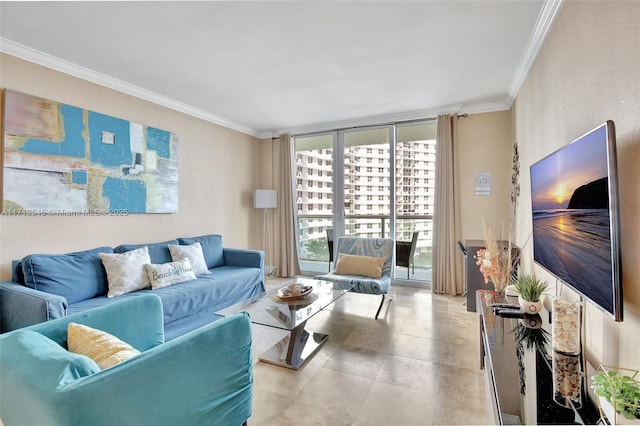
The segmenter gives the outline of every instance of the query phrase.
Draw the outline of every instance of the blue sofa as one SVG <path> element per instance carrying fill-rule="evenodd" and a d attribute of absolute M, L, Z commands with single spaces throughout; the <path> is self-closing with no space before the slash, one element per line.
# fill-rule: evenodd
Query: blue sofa
<path fill-rule="evenodd" d="M 165 343 L 163 336 L 162 302 L 158 296 L 146 294 L 133 298 L 120 298 L 112 304 L 0 335 L 0 417 L 5 425 L 63 425 L 67 426 L 102 425 L 136 426 L 145 425 L 207 425 L 240 426 L 251 416 L 253 376 L 250 321 L 247 313 L 239 313 L 219 320 Z M 92 359 L 66 351 L 67 326 L 70 321 L 105 331 L 128 343 L 142 353 L 119 364 L 101 371 Z"/>
<path fill-rule="evenodd" d="M 149 293 L 156 294 L 162 300 L 164 316 L 165 338 L 169 340 L 216 320 L 215 312 L 245 299 L 265 293 L 264 253 L 260 251 L 223 248 L 221 236 L 214 234 L 150 244 L 126 244 L 114 248 L 104 247 L 61 255 L 33 254 L 13 263 L 13 276 L 11 282 L 0 282 L 0 332 L 5 332 L 70 315 L 125 299 L 138 297 Z M 166 263 L 172 260 L 167 244 L 189 245 L 196 242 L 201 243 L 205 260 L 211 274 L 201 275 L 194 280 L 154 290 L 149 288 L 110 298 L 106 296 L 108 288 L 107 276 L 98 253 L 121 253 L 145 246 L 149 249 L 150 262 L 156 264 Z"/>

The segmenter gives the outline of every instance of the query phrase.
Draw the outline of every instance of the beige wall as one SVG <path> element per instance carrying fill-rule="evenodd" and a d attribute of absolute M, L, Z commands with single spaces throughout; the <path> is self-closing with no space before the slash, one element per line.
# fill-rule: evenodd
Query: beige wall
<path fill-rule="evenodd" d="M 460 193 L 461 217 L 461 239 L 483 239 L 483 220 L 498 233 L 504 232 L 504 237 L 507 238 L 511 224 L 512 210 L 510 199 L 513 133 L 511 111 L 493 112 L 494 113 L 471 114 L 465 118 L 457 118 L 457 139 L 458 173 Z M 491 196 L 474 196 L 475 178 L 476 173 L 491 173 L 492 181 Z"/>
<path fill-rule="evenodd" d="M 607 120 L 612 119 L 616 125 L 619 170 L 624 294 L 624 322 L 615 323 L 590 304 L 587 304 L 586 347 L 588 359 L 594 364 L 603 363 L 640 369 L 640 251 L 640 185 L 640 1 L 604 2 L 567 1 L 564 5 L 539 55 L 518 94 L 515 105 L 515 122 L 516 138 L 521 148 L 521 182 L 522 192 L 518 214 L 518 239 L 520 243 L 527 241 L 531 233 L 529 173 L 528 169 L 531 164 Z M 526 269 L 546 278 L 551 282 L 556 282 L 539 267 L 533 265 L 530 240 L 525 247 L 524 263 Z"/>
<path fill-rule="evenodd" d="M 114 246 L 123 243 L 156 242 L 177 237 L 214 233 L 222 234 L 225 247 L 259 248 L 260 216 L 253 208 L 253 190 L 260 185 L 260 143 L 257 139 L 175 111 L 3 54 L 0 58 L 0 87 L 16 90 L 167 130 L 179 134 L 179 212 L 175 214 L 138 214 L 125 217 L 58 217 L 54 216 L 32 217 L 0 216 L 0 279 L 10 279 L 10 261 L 30 253 L 60 253 L 106 245 Z"/>

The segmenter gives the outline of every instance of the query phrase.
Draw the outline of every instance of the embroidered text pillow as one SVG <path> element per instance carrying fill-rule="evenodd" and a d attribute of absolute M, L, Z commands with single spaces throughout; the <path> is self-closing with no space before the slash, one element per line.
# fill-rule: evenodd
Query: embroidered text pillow
<path fill-rule="evenodd" d="M 188 258 L 185 258 L 178 261 L 160 264 L 146 264 L 145 266 L 151 285 L 154 290 L 169 286 L 175 284 L 184 282 L 196 279 L 192 266 Z"/>

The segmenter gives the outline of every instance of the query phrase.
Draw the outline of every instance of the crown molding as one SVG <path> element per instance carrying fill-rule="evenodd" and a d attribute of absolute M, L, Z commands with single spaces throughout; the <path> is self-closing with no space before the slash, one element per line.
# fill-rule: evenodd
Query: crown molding
<path fill-rule="evenodd" d="M 465 113 L 470 114 L 493 112 L 509 110 L 511 107 L 512 101 L 505 96 L 505 100 L 501 101 L 490 102 L 475 104 L 465 104 L 458 112 L 460 115 Z"/>
<path fill-rule="evenodd" d="M 509 88 L 509 107 L 511 106 L 534 61 L 542 47 L 545 40 L 563 4 L 564 0 L 545 0 L 524 52 L 517 67 L 513 79 Z"/>
<path fill-rule="evenodd" d="M 203 110 L 143 88 L 78 65 L 12 41 L 0 36 L 0 52 L 73 76 L 162 106 L 177 111 L 254 137 L 258 137 L 259 132 L 252 128 L 223 118 Z"/>

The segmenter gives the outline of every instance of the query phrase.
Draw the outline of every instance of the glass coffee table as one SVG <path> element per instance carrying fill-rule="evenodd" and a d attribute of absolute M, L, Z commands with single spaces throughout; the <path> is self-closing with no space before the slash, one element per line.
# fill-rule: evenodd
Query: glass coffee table
<path fill-rule="evenodd" d="M 242 311 L 248 312 L 252 323 L 287 330 L 289 334 L 260 356 L 259 360 L 288 368 L 298 370 L 327 341 L 328 335 L 319 333 L 309 332 L 304 329 L 306 321 L 345 294 L 348 290 L 335 289 L 332 282 L 302 278 L 297 278 L 288 282 L 283 282 L 281 286 L 271 290 L 264 295 L 245 300 L 215 313 L 218 315 L 225 316 Z M 291 301 L 284 301 L 277 296 L 278 290 L 294 282 L 313 289 L 303 298 Z"/>

